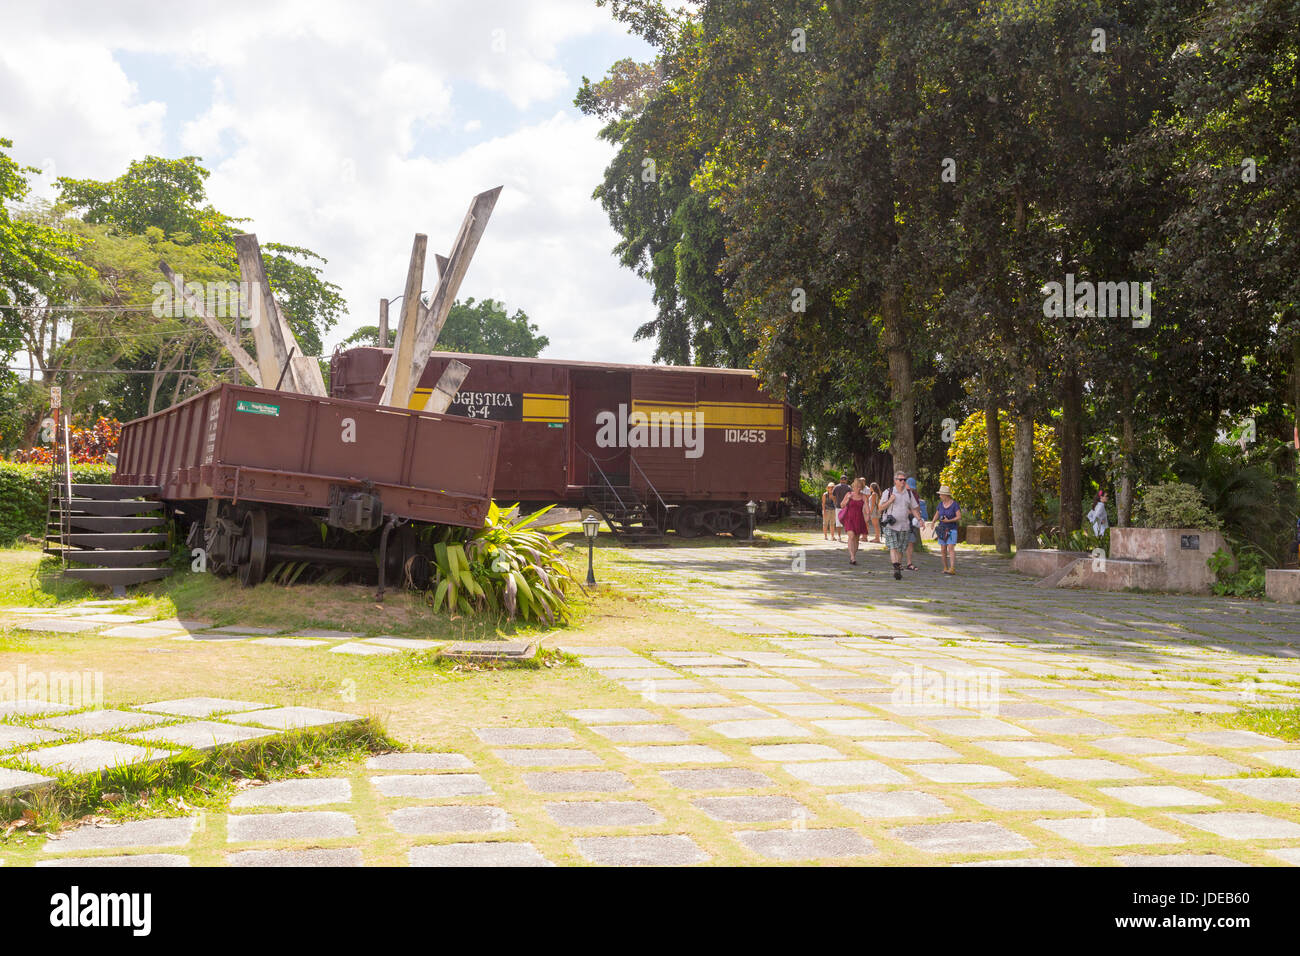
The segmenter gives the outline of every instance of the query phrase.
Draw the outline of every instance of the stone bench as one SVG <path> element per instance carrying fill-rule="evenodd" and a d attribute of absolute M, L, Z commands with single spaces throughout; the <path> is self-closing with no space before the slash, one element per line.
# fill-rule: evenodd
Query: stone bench
<path fill-rule="evenodd" d="M 1047 549 L 1025 549 L 1016 551 L 1013 561 L 1014 571 L 1037 577 L 1047 577 L 1080 559 L 1092 557 L 1088 552 Z"/>

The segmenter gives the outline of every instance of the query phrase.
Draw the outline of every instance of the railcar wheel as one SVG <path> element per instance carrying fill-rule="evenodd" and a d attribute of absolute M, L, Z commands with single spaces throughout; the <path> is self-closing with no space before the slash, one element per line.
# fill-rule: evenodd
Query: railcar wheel
<path fill-rule="evenodd" d="M 256 509 L 249 512 L 245 517 L 242 524 L 243 538 L 242 547 L 243 555 L 238 570 L 241 584 L 246 587 L 255 586 L 263 580 L 266 571 L 268 539 L 267 530 L 267 518 L 264 510 Z"/>
<path fill-rule="evenodd" d="M 673 522 L 673 531 L 683 538 L 696 538 L 705 533 L 705 527 L 704 516 L 697 507 L 690 505 L 681 505 L 676 509 Z"/>
<path fill-rule="evenodd" d="M 747 512 L 736 509 L 734 509 L 727 513 L 731 516 L 732 522 L 731 533 L 734 538 L 740 540 L 747 540 L 751 537 L 750 528 L 750 518 Z"/>

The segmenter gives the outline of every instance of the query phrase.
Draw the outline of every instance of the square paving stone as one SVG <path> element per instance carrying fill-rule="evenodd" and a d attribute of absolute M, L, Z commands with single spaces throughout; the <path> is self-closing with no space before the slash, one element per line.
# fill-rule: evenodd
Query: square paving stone
<path fill-rule="evenodd" d="M 449 642 L 443 641 L 381 636 L 372 638 L 365 638 L 364 643 L 384 646 L 401 650 L 428 650 L 445 646 Z"/>
<path fill-rule="evenodd" d="M 934 782 L 947 783 L 986 783 L 1012 781 L 1016 777 L 999 768 L 988 765 L 961 763 L 924 763 L 907 765 L 909 769 Z"/>
<path fill-rule="evenodd" d="M 378 770 L 456 770 L 469 768 L 473 765 L 466 756 L 456 753 L 409 752 L 385 754 L 368 758 L 366 765 L 367 769 Z"/>
<path fill-rule="evenodd" d="M 1123 867 L 1155 867 L 1178 868 L 1228 867 L 1242 867 L 1250 865 L 1215 854 L 1167 854 L 1165 855 L 1121 855 L 1115 858 Z"/>
<path fill-rule="evenodd" d="M 753 753 L 759 759 L 777 761 L 793 761 L 843 759 L 846 755 L 831 747 L 819 744 L 774 744 L 772 745 L 755 745 L 750 748 Z"/>
<path fill-rule="evenodd" d="M 1016 852 L 1033 848 L 1031 841 L 999 824 L 990 822 L 965 821 L 930 824 L 919 824 L 897 828 L 889 832 L 893 837 L 917 849 L 934 853 L 979 853 Z"/>
<path fill-rule="evenodd" d="M 194 831 L 197 817 L 179 817 L 133 821 L 111 826 L 83 826 L 48 839 L 43 848 L 45 852 L 56 853 L 133 847 L 182 846 L 189 842 Z"/>
<path fill-rule="evenodd" d="M 785 719 L 777 718 L 764 719 L 725 721 L 710 725 L 711 730 L 723 736 L 735 739 L 750 739 L 800 737 L 812 736 L 812 732 L 806 728 Z"/>
<path fill-rule="evenodd" d="M 805 820 L 812 814 L 804 805 L 789 797 L 770 795 L 746 795 L 697 798 L 691 802 L 712 818 L 726 822 L 749 823 Z"/>
<path fill-rule="evenodd" d="M 808 677 L 804 679 L 807 684 L 818 689 L 829 690 L 865 690 L 887 686 L 883 681 L 871 678 L 853 677 Z"/>
<path fill-rule="evenodd" d="M 963 791 L 964 795 L 995 809 L 1010 811 L 1087 811 L 1092 807 L 1067 793 L 1049 788 L 1031 787 L 1008 787 L 1004 788 L 973 788 Z"/>
<path fill-rule="evenodd" d="M 500 749 L 493 751 L 496 756 L 511 766 L 522 767 L 551 767 L 600 765 L 604 762 L 600 757 L 591 751 L 583 749 L 561 748 L 545 749 L 522 749 Z"/>
<path fill-rule="evenodd" d="M 361 656 L 389 656 L 399 654 L 403 652 L 398 648 L 380 644 L 356 642 L 348 642 L 346 643 L 338 644 L 330 648 L 328 653 Z"/>
<path fill-rule="evenodd" d="M 545 804 L 547 812 L 558 825 L 572 828 L 615 827 L 657 824 L 663 822 L 663 817 L 657 810 L 648 804 L 638 801 L 576 801 Z"/>
<path fill-rule="evenodd" d="M 814 725 L 828 733 L 851 737 L 874 737 L 925 736 L 924 732 L 892 721 L 881 719 L 830 719 L 813 721 Z"/>
<path fill-rule="evenodd" d="M 1285 747 L 1287 742 L 1261 734 L 1249 731 L 1233 730 L 1224 731 L 1189 733 L 1185 735 L 1187 739 L 1207 746 L 1216 747 L 1244 748 L 1261 746 L 1266 747 Z"/>
<path fill-rule="evenodd" d="M 1130 700 L 1101 700 L 1097 701 L 1079 701 L 1072 704 L 1075 708 L 1086 712 L 1104 716 L 1139 715 L 1161 713 L 1168 713 L 1168 709 L 1153 704 Z"/>
<path fill-rule="evenodd" d="M 350 802 L 352 795 L 351 781 L 345 778 L 312 778 L 279 781 L 241 791 L 230 802 L 231 808 L 264 807 L 290 807 L 323 805 Z"/>
<path fill-rule="evenodd" d="M 555 865 L 545 859 L 531 843 L 517 842 L 476 842 L 413 847 L 409 852 L 410 866 L 433 867 L 543 867 Z"/>
<path fill-rule="evenodd" d="M 1292 848 L 1286 848 L 1274 849 L 1269 851 L 1272 856 L 1276 857 L 1293 866 L 1300 866 L 1300 847 L 1294 847 Z"/>
<path fill-rule="evenodd" d="M 855 831 L 847 828 L 828 829 L 775 829 L 759 831 L 745 831 L 734 834 L 736 838 L 751 851 L 769 859 L 784 860 L 802 860 L 867 856 L 875 852 L 873 844 Z"/>
<path fill-rule="evenodd" d="M 645 763 L 655 764 L 676 763 L 724 763 L 730 758 L 714 748 L 702 745 L 681 744 L 679 745 L 618 747 L 619 751 L 632 759 Z"/>
<path fill-rule="evenodd" d="M 762 773 L 742 768 L 728 767 L 722 768 L 672 770 L 660 771 L 660 775 L 671 785 L 678 788 L 690 790 L 732 790 L 765 788 L 775 786 L 775 781 Z"/>
<path fill-rule="evenodd" d="M 314 708 L 295 706 L 248 712 L 229 716 L 225 719 L 240 723 L 257 724 L 282 730 L 288 730 L 345 723 L 357 721 L 363 719 L 356 715 Z"/>
<path fill-rule="evenodd" d="M 483 743 L 498 746 L 523 746 L 554 743 L 570 743 L 574 741 L 574 735 L 570 729 L 562 727 L 540 727 L 536 728 L 478 728 L 473 731 Z"/>
<path fill-rule="evenodd" d="M 953 810 L 938 797 L 921 791 L 909 790 L 896 790 L 880 792 L 870 791 L 839 793 L 829 796 L 830 800 L 869 819 L 907 817 L 930 817 L 951 814 Z"/>
<path fill-rule="evenodd" d="M 1063 712 L 1058 709 L 1042 704 L 1031 702 L 1010 701 L 998 703 L 998 715 L 1002 717 L 1017 718 L 1037 718 L 1062 716 Z"/>
<path fill-rule="evenodd" d="M 409 807 L 396 810 L 389 814 L 389 823 L 400 833 L 420 836 L 464 832 L 495 832 L 510 829 L 514 825 L 504 808 L 490 806 L 454 806 Z"/>
<path fill-rule="evenodd" d="M 210 697 L 193 697 L 138 705 L 134 709 L 177 716 L 201 718 L 219 713 L 261 710 L 267 708 L 267 704 Z"/>
<path fill-rule="evenodd" d="M 1191 814 L 1181 813 L 1170 813 L 1171 817 L 1189 825 L 1227 839 L 1249 840 L 1300 839 L 1300 825 L 1287 820 L 1273 817 L 1260 813 L 1223 811 Z"/>
<path fill-rule="evenodd" d="M 227 842 L 241 842 L 308 839 L 321 840 L 355 836 L 357 832 L 354 821 L 348 814 L 337 811 L 299 811 L 282 813 L 227 815 Z"/>
<path fill-rule="evenodd" d="M 82 868 L 86 867 L 103 868 L 132 867 L 190 867 L 189 858 L 183 855 L 171 854 L 132 854 L 132 855 L 50 859 L 37 861 L 34 865 L 41 868 Z"/>
<path fill-rule="evenodd" d="M 648 710 L 641 708 L 598 708 L 596 709 L 583 709 L 568 711 L 568 716 L 583 723 L 590 724 L 612 724 L 622 723 L 653 722 L 659 716 Z"/>
<path fill-rule="evenodd" d="M 904 760 L 934 760 L 957 759 L 963 755 L 938 741 L 896 741 L 862 740 L 857 742 L 859 746 L 878 756 Z"/>
<path fill-rule="evenodd" d="M 362 850 L 355 848 L 340 848 L 334 849 L 270 850 L 240 851 L 226 855 L 226 865 L 234 867 L 268 867 L 311 868 L 359 867 L 363 865 Z"/>
<path fill-rule="evenodd" d="M 962 737 L 1004 737 L 1031 736 L 1030 731 L 997 719 L 988 717 L 929 720 L 926 724 L 939 733 Z"/>
<path fill-rule="evenodd" d="M 1198 792 L 1175 786 L 1161 785 L 1137 785 L 1121 787 L 1106 787 L 1098 788 L 1100 792 L 1135 806 L 1146 807 L 1187 806 L 1200 806 L 1220 804 L 1220 800 Z"/>
<path fill-rule="evenodd" d="M 0 796 L 8 795 L 53 782 L 54 778 L 49 777 L 27 771 L 0 767 Z"/>
<path fill-rule="evenodd" d="M 666 724 L 614 724 L 590 728 L 596 733 L 612 741 L 628 743 L 671 743 L 689 740 L 689 734 L 680 728 Z"/>
<path fill-rule="evenodd" d="M 1028 766 L 1058 778 L 1076 780 L 1132 779 L 1149 776 L 1142 771 L 1109 760 L 1082 758 L 1078 759 L 1059 759 L 1028 761 Z"/>
<path fill-rule="evenodd" d="M 26 620 L 14 625 L 15 630 L 35 632 L 62 633 L 81 633 L 98 629 L 104 626 L 103 622 L 90 621 L 71 619 L 51 619 Z"/>
<path fill-rule="evenodd" d="M 200 750 L 211 750 L 218 746 L 258 739 L 275 735 L 274 731 L 243 727 L 210 721 L 197 721 L 129 734 L 136 739 L 155 744 L 170 744 Z"/>
<path fill-rule="evenodd" d="M 1227 788 L 1259 800 L 1283 802 L 1300 806 L 1300 778 L 1272 777 L 1259 777 L 1207 781 L 1213 784 Z"/>
<path fill-rule="evenodd" d="M 1228 776 L 1248 771 L 1245 766 L 1216 756 L 1188 754 L 1171 756 L 1145 758 L 1147 762 L 1166 770 L 1181 774 L 1205 776 Z"/>
<path fill-rule="evenodd" d="M 1256 758 L 1283 767 L 1300 772 L 1300 751 L 1276 751 L 1274 752 L 1256 752 L 1250 755 Z"/>
<path fill-rule="evenodd" d="M 1154 754 L 1172 754 L 1185 752 L 1187 748 L 1181 745 L 1153 738 L 1121 736 L 1089 741 L 1091 745 L 1117 754 L 1138 756 Z"/>
<path fill-rule="evenodd" d="M 741 691 L 741 695 L 759 703 L 777 704 L 824 703 L 832 703 L 833 701 L 823 695 L 809 692 L 787 691 Z"/>
<path fill-rule="evenodd" d="M 605 837 L 580 837 L 574 841 L 582 854 L 595 863 L 608 866 L 660 866 L 691 865 L 706 861 L 709 857 L 693 840 L 683 835 L 657 835 Z"/>
<path fill-rule="evenodd" d="M 642 692 L 642 696 L 646 697 L 655 703 L 670 707 L 699 707 L 711 705 L 726 705 L 731 703 L 731 699 L 722 694 L 710 693 L 678 692 L 651 693 Z"/>
<path fill-rule="evenodd" d="M 1056 718 L 1054 719 L 1034 720 L 1026 721 L 1025 726 L 1030 727 L 1035 733 L 1073 735 L 1098 735 L 1119 733 L 1121 728 L 1094 718 Z"/>
<path fill-rule="evenodd" d="M 1046 819 L 1036 821 L 1036 825 L 1074 842 L 1095 847 L 1149 844 L 1164 844 L 1184 842 L 1183 838 L 1152 827 L 1136 819 L 1106 815 L 1086 818 Z"/>
<path fill-rule="evenodd" d="M 827 762 L 789 763 L 781 766 L 784 771 L 798 779 L 816 786 L 853 786 L 900 783 L 908 783 L 908 778 L 878 761 L 864 760 L 844 760 Z"/>
<path fill-rule="evenodd" d="M 146 727 L 166 721 L 167 717 L 113 710 L 93 710 L 75 714 L 69 714 L 41 721 L 41 725 L 48 729 L 59 731 L 83 733 L 89 735 L 102 734 L 142 727 Z"/>
<path fill-rule="evenodd" d="M 290 647 L 305 648 L 325 645 L 327 642 L 319 640 L 312 640 L 300 638 L 278 637 L 267 637 L 250 641 L 249 643 L 258 645 L 278 647 Z"/>
<path fill-rule="evenodd" d="M 147 749 L 128 744 L 94 739 L 24 752 L 24 760 L 46 769 L 79 773 L 87 773 L 141 762 L 169 755 L 167 750 Z"/>
<path fill-rule="evenodd" d="M 783 678 L 757 677 L 732 677 L 728 678 L 713 678 L 711 682 L 724 689 L 757 691 L 768 690 L 774 691 L 785 690 L 797 690 L 797 685 Z"/>
<path fill-rule="evenodd" d="M 362 633 L 325 629 L 299 629 L 291 632 L 294 636 L 306 638 L 315 638 L 331 640 L 352 640 L 362 637 Z"/>
<path fill-rule="evenodd" d="M 63 739 L 64 734 L 49 730 L 12 725 L 0 724 L 0 750 Z"/>
<path fill-rule="evenodd" d="M 794 705 L 773 705 L 773 709 L 788 716 L 810 719 L 861 717 L 866 713 L 862 707 L 850 704 L 796 704 Z"/>
<path fill-rule="evenodd" d="M 1058 745 L 1040 741 L 1022 740 L 992 740 L 988 741 L 977 741 L 975 745 L 998 756 L 1009 757 L 1039 757 L 1060 756 L 1070 754 L 1069 750 Z"/>
<path fill-rule="evenodd" d="M 166 637 L 186 630 L 182 627 L 160 626 L 152 624 L 126 624 L 108 628 L 102 632 L 102 636 L 109 637 L 140 639 L 156 639 Z"/>
<path fill-rule="evenodd" d="M 412 775 L 396 774 L 371 777 L 371 782 L 384 796 L 426 799 L 489 794 L 494 792 L 479 774 L 467 773 L 443 773 L 424 775 Z"/>
<path fill-rule="evenodd" d="M 554 771 L 550 772 L 527 773 L 523 775 L 525 784 L 534 792 L 549 793 L 617 792 L 632 789 L 632 783 L 623 773 L 612 771 Z"/>
<path fill-rule="evenodd" d="M 751 705 L 693 708 L 683 708 L 678 711 L 679 715 L 694 720 L 706 722 L 713 722 L 727 720 L 752 719 L 767 718 L 773 716 L 770 712 Z"/>

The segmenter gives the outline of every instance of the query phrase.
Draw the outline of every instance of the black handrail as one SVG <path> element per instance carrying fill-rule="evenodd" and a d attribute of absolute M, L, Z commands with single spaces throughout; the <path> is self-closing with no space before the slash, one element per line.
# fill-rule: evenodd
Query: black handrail
<path fill-rule="evenodd" d="M 579 445 L 574 445 L 585 455 L 586 455 L 607 489 L 618 503 L 621 510 L 625 512 L 628 510 L 626 505 L 610 480 L 602 469 L 594 456 Z"/>

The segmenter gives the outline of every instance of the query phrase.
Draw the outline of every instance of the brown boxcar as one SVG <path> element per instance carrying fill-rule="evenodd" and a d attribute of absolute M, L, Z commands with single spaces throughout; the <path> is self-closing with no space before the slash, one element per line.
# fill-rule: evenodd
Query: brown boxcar
<path fill-rule="evenodd" d="M 502 423 L 502 436 L 494 489 L 497 501 L 594 506 L 617 530 L 654 532 L 670 528 L 688 536 L 709 531 L 748 532 L 747 502 L 753 500 L 768 515 L 779 509 L 783 496 L 797 489 L 802 458 L 799 411 L 765 394 L 751 371 L 692 367 L 618 365 L 434 352 L 410 404 L 421 408 L 438 378 L 453 358 L 471 367 L 448 414 Z M 331 395 L 354 400 L 378 402 L 390 350 L 360 347 L 335 354 L 331 366 Z"/>
<path fill-rule="evenodd" d="M 123 426 L 113 484 L 159 487 L 159 495 L 191 529 L 190 544 L 202 544 L 217 571 L 238 571 L 246 584 L 255 584 L 275 561 L 341 565 L 372 573 L 400 574 L 417 548 L 412 522 L 481 527 L 485 519 L 493 487 L 501 427 L 493 422 L 223 383 L 173 407 Z M 393 551 L 388 549 L 389 532 L 400 528 Z"/>

